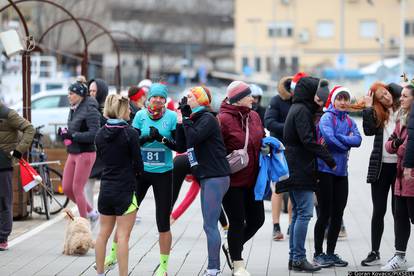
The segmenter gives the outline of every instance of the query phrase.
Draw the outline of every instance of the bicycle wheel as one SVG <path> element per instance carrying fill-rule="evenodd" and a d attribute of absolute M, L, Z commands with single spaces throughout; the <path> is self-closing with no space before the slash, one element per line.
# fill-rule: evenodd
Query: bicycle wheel
<path fill-rule="evenodd" d="M 62 177 L 61 173 L 56 170 L 52 168 L 49 168 L 49 180 L 48 186 L 47 184 L 48 189 L 55 198 L 57 200 L 54 200 L 49 194 L 50 206 L 50 214 L 56 214 L 60 212 L 61 210 L 67 206 L 69 202 L 69 198 L 65 195 L 63 194 L 62 183 Z M 58 200 L 59 204 L 55 201 Z"/>
<path fill-rule="evenodd" d="M 49 196 L 46 189 L 48 188 L 42 186 L 41 188 L 41 192 L 43 204 L 43 209 L 41 210 L 45 211 L 42 213 L 46 215 L 46 219 L 49 220 L 50 218 L 50 207 Z M 42 182 L 45 184 L 47 183 Z"/>
<path fill-rule="evenodd" d="M 38 185 L 38 194 L 41 198 L 41 204 L 38 208 L 34 208 L 35 212 L 42 215 L 46 215 L 46 219 L 49 220 L 50 218 L 50 209 L 49 198 L 46 188 L 47 190 L 47 183 L 49 178 L 47 170 L 48 169 L 42 166 L 39 166 L 38 171 L 43 180 L 43 186 L 42 184 Z"/>

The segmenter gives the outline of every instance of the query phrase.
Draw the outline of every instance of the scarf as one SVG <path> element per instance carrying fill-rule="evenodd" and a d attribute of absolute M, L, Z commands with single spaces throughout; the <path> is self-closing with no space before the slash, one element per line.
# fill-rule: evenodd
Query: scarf
<path fill-rule="evenodd" d="M 166 109 L 164 105 L 160 106 L 155 105 L 153 104 L 149 104 L 147 108 L 147 113 L 149 117 L 153 120 L 157 120 L 163 117 L 164 114 Z"/>

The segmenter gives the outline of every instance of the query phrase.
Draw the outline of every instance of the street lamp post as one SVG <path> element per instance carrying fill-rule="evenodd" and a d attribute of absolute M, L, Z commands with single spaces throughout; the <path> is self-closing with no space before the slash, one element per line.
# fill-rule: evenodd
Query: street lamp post
<path fill-rule="evenodd" d="M 31 121 L 31 71 L 30 66 L 31 64 L 29 46 L 30 48 L 30 43 L 29 38 L 30 36 L 26 21 L 20 10 L 17 6 L 12 0 L 8 0 L 10 6 L 14 8 L 17 13 L 24 28 L 25 34 L 25 48 L 22 54 L 22 78 L 23 100 L 23 117 L 30 121 Z"/>
<path fill-rule="evenodd" d="M 252 28 L 252 40 L 251 47 L 253 54 L 253 67 L 255 70 L 256 72 L 256 65 L 257 39 L 257 33 L 258 31 L 257 24 L 261 23 L 261 18 L 255 17 L 253 18 L 247 18 L 247 23 L 251 24 Z"/>
<path fill-rule="evenodd" d="M 399 49 L 400 67 L 400 71 L 402 74 L 405 70 L 405 16 L 406 2 L 405 0 L 401 0 L 400 3 L 400 45 Z"/>

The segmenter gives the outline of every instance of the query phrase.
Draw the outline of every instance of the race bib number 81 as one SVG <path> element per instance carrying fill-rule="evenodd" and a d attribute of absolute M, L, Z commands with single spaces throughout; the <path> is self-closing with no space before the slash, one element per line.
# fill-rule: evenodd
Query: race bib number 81
<path fill-rule="evenodd" d="M 165 165 L 165 149 L 159 148 L 145 148 L 140 152 L 142 153 L 143 163 L 147 165 L 152 165 L 161 166 Z"/>

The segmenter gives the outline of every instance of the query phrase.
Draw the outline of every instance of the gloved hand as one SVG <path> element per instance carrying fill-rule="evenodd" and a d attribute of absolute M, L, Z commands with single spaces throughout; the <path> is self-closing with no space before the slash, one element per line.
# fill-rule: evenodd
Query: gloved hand
<path fill-rule="evenodd" d="M 22 153 L 16 150 L 13 150 L 11 154 L 14 158 L 19 159 L 23 158 L 22 157 Z"/>
<path fill-rule="evenodd" d="M 69 139 L 67 140 L 72 140 L 73 138 L 72 133 L 66 128 L 59 128 L 58 130 L 58 134 L 61 138 L 62 140 Z"/>
<path fill-rule="evenodd" d="M 270 146 L 267 144 L 265 144 L 265 145 L 261 147 L 260 152 L 260 153 L 264 155 L 268 155 L 270 152 Z"/>
<path fill-rule="evenodd" d="M 179 103 L 179 105 L 178 109 L 180 109 L 183 117 L 190 117 L 190 116 L 192 112 L 191 108 L 188 104 L 187 101 L 187 97 L 183 97 Z"/>
<path fill-rule="evenodd" d="M 392 146 L 394 149 L 398 149 L 400 145 L 401 146 L 404 142 L 404 140 L 402 139 L 403 138 L 397 137 L 393 139 Z"/>
<path fill-rule="evenodd" d="M 149 136 L 153 139 L 159 142 L 161 142 L 163 137 L 159 132 L 157 128 L 152 126 L 150 126 L 150 132 Z"/>

